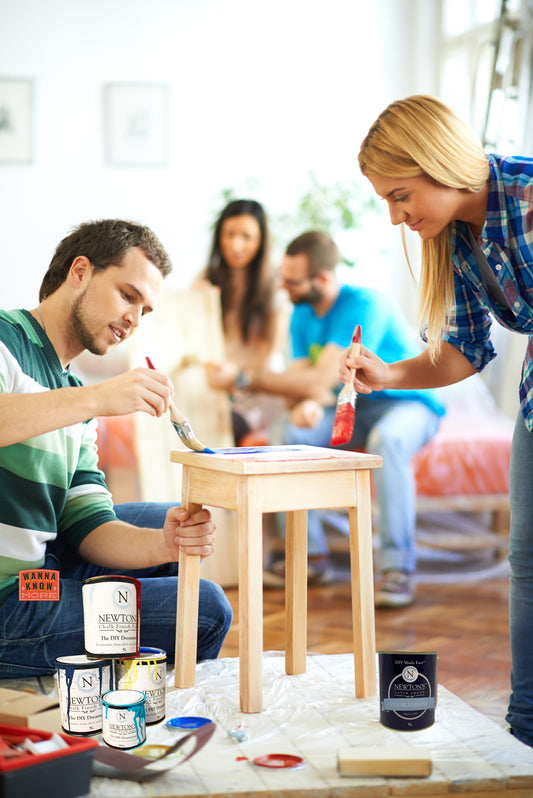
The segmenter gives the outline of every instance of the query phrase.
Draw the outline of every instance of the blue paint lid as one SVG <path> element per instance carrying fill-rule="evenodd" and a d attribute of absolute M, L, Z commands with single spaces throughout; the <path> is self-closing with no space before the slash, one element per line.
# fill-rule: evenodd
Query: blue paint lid
<path fill-rule="evenodd" d="M 168 728 L 191 729 L 198 728 L 206 724 L 211 722 L 211 720 L 207 718 L 199 716 L 183 716 L 169 719 L 165 724 Z"/>

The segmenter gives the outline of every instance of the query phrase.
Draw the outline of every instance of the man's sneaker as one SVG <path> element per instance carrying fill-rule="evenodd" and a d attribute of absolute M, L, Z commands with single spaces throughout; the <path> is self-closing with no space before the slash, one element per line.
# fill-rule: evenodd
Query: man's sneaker
<path fill-rule="evenodd" d="M 392 569 L 384 572 L 380 581 L 375 590 L 375 607 L 385 607 L 396 608 L 410 606 L 415 600 L 415 586 L 413 577 L 408 573 L 400 570 Z"/>
<path fill-rule="evenodd" d="M 307 577 L 308 586 L 330 584 L 334 578 L 334 571 L 329 559 L 327 556 L 317 555 L 308 556 Z M 280 559 L 272 564 L 268 570 L 263 572 L 263 587 L 284 587 L 286 579 L 285 570 L 285 559 Z"/>

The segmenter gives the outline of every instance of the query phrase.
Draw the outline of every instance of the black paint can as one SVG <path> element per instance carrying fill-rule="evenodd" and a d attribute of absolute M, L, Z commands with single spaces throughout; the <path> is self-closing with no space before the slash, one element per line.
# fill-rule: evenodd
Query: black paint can
<path fill-rule="evenodd" d="M 437 680 L 436 672 L 437 652 L 407 652 L 379 651 L 380 723 L 389 728 L 402 731 L 414 731 L 427 728 L 433 724 L 435 719 Z"/>

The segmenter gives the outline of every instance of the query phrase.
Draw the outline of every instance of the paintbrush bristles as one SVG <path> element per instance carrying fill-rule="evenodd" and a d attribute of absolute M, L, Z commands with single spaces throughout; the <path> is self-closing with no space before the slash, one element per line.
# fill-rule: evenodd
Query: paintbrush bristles
<path fill-rule="evenodd" d="M 330 442 L 330 446 L 336 446 L 348 444 L 352 438 L 355 421 L 355 411 L 357 398 L 357 394 L 355 388 L 355 369 L 351 369 L 349 382 L 345 383 L 338 396 L 335 417 Z M 350 349 L 350 356 L 354 357 L 359 355 L 361 351 L 361 329 L 360 325 L 356 325 L 352 338 Z"/>
<path fill-rule="evenodd" d="M 169 407 L 170 417 L 175 430 L 180 438 L 186 446 L 198 452 L 213 453 L 213 450 L 207 447 L 197 439 L 188 420 L 176 407 L 172 401 Z"/>

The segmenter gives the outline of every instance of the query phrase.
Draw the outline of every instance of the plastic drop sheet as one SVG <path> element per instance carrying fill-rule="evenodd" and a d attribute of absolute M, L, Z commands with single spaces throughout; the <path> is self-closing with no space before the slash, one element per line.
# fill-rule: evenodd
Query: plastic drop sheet
<path fill-rule="evenodd" d="M 350 796 L 369 798 L 393 794 L 401 783 L 405 796 L 410 779 L 341 776 L 336 770 L 339 749 L 354 746 L 376 746 L 386 750 L 387 745 L 423 746 L 430 752 L 433 764 L 432 775 L 423 779 L 413 779 L 417 796 L 489 789 L 533 788 L 533 758 L 530 748 L 520 743 L 502 728 L 439 685 L 437 695 L 436 720 L 430 728 L 414 732 L 402 732 L 385 728 L 379 721 L 379 700 L 377 696 L 361 699 L 355 698 L 354 658 L 351 654 L 333 655 L 308 654 L 306 673 L 290 677 L 285 672 L 284 652 L 265 652 L 263 656 L 263 712 L 253 714 L 241 713 L 239 703 L 239 658 L 224 658 L 202 663 L 197 666 L 195 687 L 175 689 L 172 669 L 167 675 L 166 719 L 147 729 L 147 743 L 171 745 L 177 732 L 164 726 L 168 719 L 186 716 L 205 717 L 217 724 L 215 733 L 207 745 L 185 764 L 144 785 L 101 778 L 93 778 L 90 795 L 105 798 L 164 796 L 270 796 Z M 259 767 L 252 761 L 257 757 L 273 753 L 293 755 L 304 759 L 304 766 L 297 769 Z M 238 730 L 245 733 L 246 739 L 239 742 L 227 732 Z"/>

